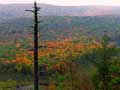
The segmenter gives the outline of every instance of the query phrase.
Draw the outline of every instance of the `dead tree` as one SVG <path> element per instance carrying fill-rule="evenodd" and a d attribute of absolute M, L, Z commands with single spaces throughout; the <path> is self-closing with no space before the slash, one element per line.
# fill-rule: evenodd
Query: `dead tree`
<path fill-rule="evenodd" d="M 39 82 L 38 71 L 38 23 L 39 25 L 40 21 L 38 21 L 38 12 L 40 9 L 41 8 L 37 7 L 37 3 L 35 2 L 34 2 L 34 10 L 24 10 L 27 11 L 32 12 L 34 15 L 34 90 L 39 90 L 39 85 L 38 80 Z"/>

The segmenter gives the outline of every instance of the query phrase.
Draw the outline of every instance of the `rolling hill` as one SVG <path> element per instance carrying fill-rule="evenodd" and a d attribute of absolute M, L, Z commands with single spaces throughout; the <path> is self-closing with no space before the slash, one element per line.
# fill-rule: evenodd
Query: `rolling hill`
<path fill-rule="evenodd" d="M 43 22 L 39 27 L 39 29 L 42 35 L 41 38 L 43 40 L 54 40 L 60 37 L 72 37 L 77 34 L 80 36 L 80 35 L 84 35 L 96 37 L 100 38 L 101 36 L 104 32 L 105 31 L 109 32 L 109 33 L 114 39 L 118 41 L 120 37 L 119 38 L 120 22 L 120 7 L 106 6 L 57 6 L 51 5 L 39 4 L 39 7 L 41 7 L 40 16 L 41 14 Z M 32 33 L 33 33 L 31 26 L 33 25 L 33 21 L 32 14 L 28 12 L 23 11 L 27 9 L 32 9 L 33 4 L 9 4 L 7 5 L 0 5 L 0 40 L 4 41 L 7 40 L 13 40 L 19 38 L 25 38 Z M 115 34 L 117 33 L 118 35 Z"/>
<path fill-rule="evenodd" d="M 105 15 L 120 15 L 120 7 L 110 6 L 58 6 L 50 5 L 40 4 L 37 6 L 41 7 L 40 15 L 45 16 L 90 16 Z M 32 9 L 33 5 L 31 4 L 9 4 L 5 5 L 1 4 L 0 7 L 0 17 L 1 19 L 6 18 L 6 19 L 13 18 L 27 17 L 31 17 L 32 16 L 31 14 L 24 11 L 24 10 L 28 9 Z"/>

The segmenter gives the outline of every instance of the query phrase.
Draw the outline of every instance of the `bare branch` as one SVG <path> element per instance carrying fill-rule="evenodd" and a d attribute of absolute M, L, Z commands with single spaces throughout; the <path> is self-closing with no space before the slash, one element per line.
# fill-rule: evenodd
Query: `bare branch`
<path fill-rule="evenodd" d="M 30 12 L 35 12 L 32 10 L 24 10 Z"/>
<path fill-rule="evenodd" d="M 59 47 L 54 47 L 46 46 L 40 46 L 37 48 L 50 48 L 59 49 L 63 49 Z"/>

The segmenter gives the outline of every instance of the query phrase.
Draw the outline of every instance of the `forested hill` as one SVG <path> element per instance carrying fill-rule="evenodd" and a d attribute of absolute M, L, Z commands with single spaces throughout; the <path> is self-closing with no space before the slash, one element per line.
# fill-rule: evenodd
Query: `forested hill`
<path fill-rule="evenodd" d="M 115 41 L 119 41 L 120 37 L 120 7 L 112 6 L 56 6 L 52 5 L 38 4 L 39 7 L 41 7 L 40 16 L 42 16 L 41 20 L 42 19 L 43 20 L 42 24 L 39 25 L 39 29 L 41 33 L 42 34 L 41 39 L 46 40 L 54 40 L 61 37 L 70 37 L 77 36 L 79 37 L 83 35 L 96 37 L 99 38 L 100 38 L 104 31 L 106 31 L 113 37 Z M 32 33 L 33 33 L 31 26 L 33 25 L 33 20 L 32 15 L 34 15 L 30 13 L 25 11 L 25 10 L 30 9 L 32 9 L 33 5 L 31 4 L 10 4 L 6 5 L 0 5 L 0 40 L 5 40 L 18 38 L 25 38 Z"/>
<path fill-rule="evenodd" d="M 50 5 L 40 4 L 37 6 L 41 7 L 40 15 L 45 16 L 90 16 L 105 15 L 120 15 L 120 7 L 110 6 L 58 6 Z M 32 9 L 33 5 L 31 4 L 12 4 L 2 5 L 1 3 L 0 8 L 0 17 L 1 19 L 6 18 L 8 19 L 9 18 L 27 17 L 31 17 L 32 15 L 30 13 L 26 13 L 25 10 L 28 9 Z"/>
<path fill-rule="evenodd" d="M 113 37 L 115 41 L 119 41 L 120 37 L 120 17 L 118 16 L 86 16 L 82 17 L 70 16 L 45 16 L 41 18 L 44 21 L 39 25 L 39 29 L 41 33 L 41 39 L 46 40 L 56 40 L 57 38 L 64 37 L 71 37 L 75 36 L 79 37 L 83 35 L 89 36 L 92 37 L 100 38 L 104 32 L 105 31 L 106 31 Z M 28 18 L 24 17 L 25 18 L 21 17 L 23 18 L 19 18 L 8 20 L 2 21 L 0 24 L 0 38 L 3 38 L 0 40 L 4 40 L 4 38 L 10 39 L 11 41 L 11 38 L 15 39 L 15 37 L 22 38 L 22 37 L 24 38 L 33 33 L 33 29 L 29 26 L 32 26 L 33 25 L 33 21 L 32 18 Z"/>

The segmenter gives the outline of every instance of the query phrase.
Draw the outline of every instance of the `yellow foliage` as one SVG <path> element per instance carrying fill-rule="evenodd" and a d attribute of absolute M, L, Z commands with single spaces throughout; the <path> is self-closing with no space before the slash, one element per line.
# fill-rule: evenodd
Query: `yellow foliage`
<path fill-rule="evenodd" d="M 48 90 L 56 90 L 56 85 L 53 83 L 52 83 L 48 86 Z"/>

